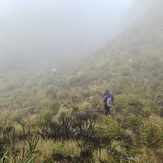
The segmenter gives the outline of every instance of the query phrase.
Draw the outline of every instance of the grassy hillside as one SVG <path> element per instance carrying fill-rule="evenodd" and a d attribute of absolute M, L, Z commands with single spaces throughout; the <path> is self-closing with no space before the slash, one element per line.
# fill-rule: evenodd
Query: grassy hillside
<path fill-rule="evenodd" d="M 0 133 L 0 157 L 6 158 L 6 162 L 37 162 L 41 161 L 46 162 L 141 162 L 161 162 L 163 159 L 163 108 L 162 104 L 163 96 L 163 59 L 162 54 L 163 34 L 162 30 L 163 24 L 163 20 L 162 2 L 157 2 L 154 6 L 127 30 L 122 34 L 113 40 L 94 56 L 78 60 L 76 59 L 70 62 L 63 62 L 57 65 L 57 74 L 52 74 L 53 65 L 53 61 L 41 61 L 22 66 L 18 66 L 14 69 L 1 74 L 0 89 L 1 128 Z M 110 92 L 114 94 L 115 100 L 112 110 L 112 118 L 105 117 L 103 114 L 103 104 L 102 99 L 104 88 L 109 88 Z"/>

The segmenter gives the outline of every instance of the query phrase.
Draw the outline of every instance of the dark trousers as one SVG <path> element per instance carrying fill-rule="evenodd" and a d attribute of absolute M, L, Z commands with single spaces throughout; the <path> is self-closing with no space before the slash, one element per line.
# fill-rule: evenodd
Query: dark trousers
<path fill-rule="evenodd" d="M 104 104 L 105 115 L 111 115 L 110 111 L 110 107 L 107 106 L 107 104 Z"/>

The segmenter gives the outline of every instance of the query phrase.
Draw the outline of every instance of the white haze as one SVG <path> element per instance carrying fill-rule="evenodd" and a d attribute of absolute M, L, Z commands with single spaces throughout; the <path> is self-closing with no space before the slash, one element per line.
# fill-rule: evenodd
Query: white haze
<path fill-rule="evenodd" d="M 4 65 L 11 64 L 15 62 L 21 62 L 29 60 L 35 60 L 39 58 L 47 58 L 51 59 L 58 58 L 68 58 L 74 56 L 88 55 L 93 53 L 104 46 L 111 39 L 125 27 L 123 22 L 127 22 L 126 19 L 127 18 L 126 13 L 132 5 L 133 0 L 62 0 L 0 0 L 0 59 L 1 64 L 4 63 Z"/>
<path fill-rule="evenodd" d="M 13 54 L 26 55 L 38 55 L 35 53 L 42 53 L 42 55 L 52 54 L 57 55 L 70 55 L 88 53 L 97 49 L 110 39 L 114 34 L 120 23 L 121 18 L 123 14 L 128 9 L 131 4 L 132 0 L 116 0 L 114 1 L 108 0 L 53 0 L 55 1 L 49 0 L 27 0 L 3 0 L 5 1 L 0 0 L 0 26 L 1 44 L 2 46 L 0 50 L 7 55 Z"/>

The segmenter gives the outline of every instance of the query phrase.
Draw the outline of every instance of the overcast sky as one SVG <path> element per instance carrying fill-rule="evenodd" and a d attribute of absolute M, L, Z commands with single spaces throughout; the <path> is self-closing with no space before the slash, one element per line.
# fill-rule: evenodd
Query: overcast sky
<path fill-rule="evenodd" d="M 66 55 L 66 56 L 82 54 L 86 54 L 94 52 L 105 45 L 114 35 L 120 28 L 122 21 L 123 16 L 128 10 L 132 4 L 133 0 L 0 0 L 0 44 L 1 42 L 0 52 L 1 54 L 10 55 L 18 54 L 19 55 L 37 55 L 39 52 L 43 55 L 51 54 L 52 55 Z"/>

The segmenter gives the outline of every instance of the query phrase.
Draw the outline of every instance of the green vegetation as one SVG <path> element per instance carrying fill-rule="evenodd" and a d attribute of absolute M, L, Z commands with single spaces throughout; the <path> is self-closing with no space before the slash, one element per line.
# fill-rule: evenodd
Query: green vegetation
<path fill-rule="evenodd" d="M 162 103 L 163 97 L 163 60 L 162 53 L 163 35 L 162 31 L 163 21 L 159 20 L 163 18 L 162 6 L 156 6 L 145 15 L 120 36 L 113 40 L 109 45 L 96 55 L 82 60 L 73 62 L 61 67 L 57 72 L 55 77 L 49 73 L 46 67 L 53 62 L 39 62 L 34 65 L 29 65 L 24 69 L 14 69 L 1 75 L 0 88 L 0 106 L 1 112 L 0 123 L 0 154 L 1 162 L 58 162 L 143 162 L 147 162 L 151 163 L 156 162 L 160 163 L 163 159 L 163 107 Z M 109 88 L 115 98 L 114 106 L 111 110 L 112 114 L 112 118 L 105 117 L 103 114 L 103 106 L 102 99 L 104 88 Z"/>

